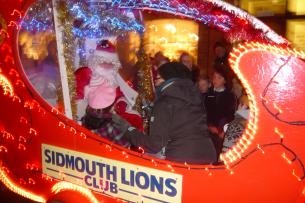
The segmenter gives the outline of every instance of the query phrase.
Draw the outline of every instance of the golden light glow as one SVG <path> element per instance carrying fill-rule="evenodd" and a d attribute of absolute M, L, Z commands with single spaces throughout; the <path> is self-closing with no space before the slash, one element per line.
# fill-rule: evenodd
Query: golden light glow
<path fill-rule="evenodd" d="M 46 199 L 43 197 L 30 192 L 20 187 L 16 184 L 7 176 L 7 173 L 1 166 L 0 171 L 0 180 L 7 188 L 13 192 L 18 194 L 19 195 L 37 202 L 46 202 Z"/>
<path fill-rule="evenodd" d="M 49 43 L 55 38 L 54 34 L 47 32 L 39 32 L 34 34 L 28 33 L 30 32 L 23 31 L 23 32 L 19 34 L 19 43 L 22 48 L 23 52 L 27 57 L 27 58 L 37 60 L 42 60 L 48 56 L 48 50 L 47 48 Z"/>
<path fill-rule="evenodd" d="M 279 128 L 275 128 L 274 130 L 277 135 L 279 135 L 279 136 L 282 140 L 284 138 L 284 134 L 281 133 L 278 129 Z"/>
<path fill-rule="evenodd" d="M 249 52 L 254 51 L 268 51 L 275 54 L 290 55 L 301 58 L 305 59 L 305 53 L 301 51 L 295 49 L 285 48 L 285 49 L 275 46 L 273 46 L 256 42 L 250 42 L 238 45 L 238 47 L 234 48 L 230 55 L 229 62 L 232 68 L 241 81 L 243 86 L 245 89 L 249 99 L 249 103 L 250 113 L 248 124 L 242 136 L 237 144 L 232 148 L 226 152 L 220 155 L 220 159 L 224 162 L 225 165 L 229 165 L 242 157 L 242 155 L 248 148 L 251 144 L 255 137 L 257 130 L 258 114 L 259 112 L 257 107 L 256 98 L 253 93 L 253 91 L 249 83 L 245 77 L 239 69 L 239 64 L 240 60 L 243 56 Z M 279 132 L 277 127 L 274 132 L 283 138 L 283 135 Z M 256 147 L 264 153 L 264 152 L 259 145 Z M 278 111 L 282 111 L 282 110 L 278 108 Z M 272 105 L 277 106 L 276 103 Z"/>
<path fill-rule="evenodd" d="M 295 170 L 293 168 L 292 175 L 294 176 L 298 179 L 297 180 L 301 182 L 302 180 L 295 172 Z"/>
<path fill-rule="evenodd" d="M 21 29 L 19 28 L 21 27 L 17 24 L 20 24 L 14 21 L 10 21 L 8 25 L 8 27 L 16 27 L 17 30 Z"/>
<path fill-rule="evenodd" d="M 166 56 L 172 60 L 177 60 L 182 52 L 187 52 L 191 54 L 195 60 L 195 62 L 197 61 L 198 43 L 199 38 L 198 35 L 199 29 L 199 25 L 195 22 L 187 20 L 177 19 L 158 19 L 156 20 L 150 20 L 145 22 L 146 31 L 144 34 L 144 48 L 146 53 L 151 56 L 154 56 L 156 52 L 162 51 L 164 54 Z"/>
<path fill-rule="evenodd" d="M 285 14 L 286 10 L 286 0 L 241 0 L 240 5 L 241 8 L 248 11 L 249 13 L 254 15 L 257 16 L 269 16 L 277 14 Z"/>
<path fill-rule="evenodd" d="M 286 160 L 288 164 L 292 164 L 292 162 L 286 155 L 284 151 L 282 154 L 283 159 L 285 159 Z"/>
<path fill-rule="evenodd" d="M 292 43 L 295 47 L 300 49 L 305 50 L 305 32 L 304 34 L 305 26 L 305 20 L 303 19 L 290 19 L 286 21 L 286 28 L 287 26 L 286 32 L 286 36 L 288 40 L 292 42 Z M 305 6 L 305 3 L 304 4 Z"/>
<path fill-rule="evenodd" d="M 3 89 L 4 93 L 4 95 L 10 95 L 8 96 L 13 97 L 14 93 L 13 88 L 11 84 L 7 78 L 1 74 L 0 75 L 0 85 Z"/>
<path fill-rule="evenodd" d="M 304 15 L 305 13 L 305 5 L 304 0 L 288 0 L 288 4 L 287 7 L 288 11 L 289 11 L 296 14 L 297 15 Z"/>
<path fill-rule="evenodd" d="M 77 192 L 83 195 L 88 198 L 89 201 L 93 203 L 99 203 L 99 202 L 95 197 L 90 190 L 85 188 L 68 182 L 62 181 L 63 182 L 56 183 L 52 188 L 52 192 L 54 192 L 56 194 L 62 191 L 64 191 L 68 190 Z"/>
<path fill-rule="evenodd" d="M 20 103 L 21 103 L 21 99 L 17 96 L 15 95 L 13 98 L 13 102 L 18 101 Z"/>

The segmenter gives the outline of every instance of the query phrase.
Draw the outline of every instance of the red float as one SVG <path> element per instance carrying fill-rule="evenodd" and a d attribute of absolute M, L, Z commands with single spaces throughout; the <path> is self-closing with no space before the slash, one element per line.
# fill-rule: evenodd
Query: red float
<path fill-rule="evenodd" d="M 36 93 L 25 76 L 19 60 L 16 41 L 19 22 L 32 0 L 12 0 L 8 2 L 1 0 L 0 12 L 4 19 L 0 35 L 4 39 L 0 47 L 0 169 L 0 180 L 10 190 L 22 196 L 38 202 L 57 200 L 68 202 L 115 202 L 128 200 L 134 202 L 288 202 L 305 202 L 305 190 L 304 185 L 305 171 L 303 162 L 305 158 L 304 142 L 305 118 L 304 93 L 305 69 L 305 54 L 290 48 L 285 40 L 278 42 L 281 37 L 275 35 L 274 40 L 261 34 L 265 28 L 260 30 L 246 20 L 238 19 L 249 31 L 253 30 L 255 35 L 246 35 L 240 36 L 250 40 L 234 49 L 230 55 L 230 65 L 242 82 L 249 96 L 250 104 L 250 118 L 246 129 L 238 144 L 221 156 L 225 166 L 179 164 L 155 159 L 117 146 L 85 129 L 50 106 Z M 225 7 L 212 4 L 218 9 L 229 15 Z M 147 10 L 156 10 L 146 6 Z M 252 38 L 260 42 L 251 42 Z"/>

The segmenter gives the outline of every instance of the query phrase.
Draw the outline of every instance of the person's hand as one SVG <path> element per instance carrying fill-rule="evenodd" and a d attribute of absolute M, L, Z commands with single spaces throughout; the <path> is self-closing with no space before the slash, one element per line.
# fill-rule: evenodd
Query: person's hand
<path fill-rule="evenodd" d="M 224 139 L 225 133 L 223 132 L 221 132 L 217 135 L 222 139 Z"/>
<path fill-rule="evenodd" d="M 131 126 L 129 122 L 128 122 L 120 116 L 116 114 L 112 114 L 112 120 L 114 124 L 114 127 L 121 131 L 123 134 L 127 131 L 130 126 Z"/>
<path fill-rule="evenodd" d="M 213 126 L 209 126 L 208 128 L 210 132 L 214 134 L 218 134 L 219 133 L 218 128 Z"/>

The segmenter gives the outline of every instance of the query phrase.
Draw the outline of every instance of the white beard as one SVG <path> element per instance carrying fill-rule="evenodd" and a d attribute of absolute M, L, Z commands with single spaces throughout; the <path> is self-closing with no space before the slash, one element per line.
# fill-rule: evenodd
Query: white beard
<path fill-rule="evenodd" d="M 118 74 L 116 70 L 115 72 L 115 69 L 109 68 L 106 69 L 100 66 L 92 70 L 92 77 L 90 81 L 90 86 L 96 86 L 102 84 L 106 85 L 107 86 L 113 87 L 117 87 L 118 85 L 115 78 L 115 75 Z"/>

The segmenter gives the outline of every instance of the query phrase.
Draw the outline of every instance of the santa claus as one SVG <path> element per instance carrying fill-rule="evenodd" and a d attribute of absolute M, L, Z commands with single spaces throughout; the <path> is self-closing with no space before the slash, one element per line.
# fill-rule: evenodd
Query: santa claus
<path fill-rule="evenodd" d="M 118 71 L 121 66 L 114 45 L 108 40 L 102 40 L 98 45 L 95 51 L 89 58 L 89 67 L 85 67 L 81 68 L 75 72 L 77 90 L 78 118 L 81 118 L 82 124 L 89 129 L 93 130 L 105 137 L 106 137 L 118 143 L 120 133 L 116 132 L 111 123 L 111 115 L 115 113 L 126 119 L 132 125 L 142 131 L 143 129 L 143 122 L 139 113 L 133 108 L 135 104 L 138 93 L 123 79 Z M 121 142 L 120 144 L 127 145 Z"/>

